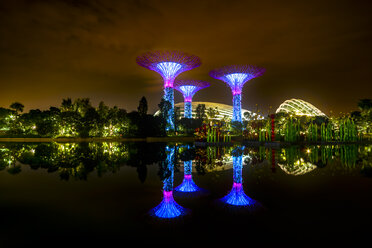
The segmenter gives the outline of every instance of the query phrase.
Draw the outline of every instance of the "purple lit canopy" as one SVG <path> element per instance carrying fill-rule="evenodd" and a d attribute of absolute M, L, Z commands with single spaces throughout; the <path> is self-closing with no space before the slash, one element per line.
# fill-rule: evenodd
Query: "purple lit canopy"
<path fill-rule="evenodd" d="M 241 94 L 242 89 L 245 83 L 250 80 L 254 78 L 258 77 L 264 74 L 265 70 L 264 68 L 259 67 L 252 65 L 230 65 L 213 70 L 208 74 L 213 78 L 223 81 L 229 85 L 232 91 L 233 95 Z"/>
<path fill-rule="evenodd" d="M 191 102 L 192 100 L 193 95 L 198 91 L 202 89 L 210 86 L 210 83 L 206 82 L 207 81 L 193 80 L 176 80 L 174 86 L 174 88 L 183 94 L 185 103 L 186 102 Z"/>
<path fill-rule="evenodd" d="M 163 77 L 164 81 L 164 88 L 173 87 L 173 83 L 175 78 L 181 73 L 185 71 L 190 70 L 201 65 L 201 61 L 199 57 L 192 55 L 179 51 L 157 51 L 153 52 L 148 52 L 140 56 L 138 56 L 136 60 L 139 65 L 149 69 L 157 72 Z"/>

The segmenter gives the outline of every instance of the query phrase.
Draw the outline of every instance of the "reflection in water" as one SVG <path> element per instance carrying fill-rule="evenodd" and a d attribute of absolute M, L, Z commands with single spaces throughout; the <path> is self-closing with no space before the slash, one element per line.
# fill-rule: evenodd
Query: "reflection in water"
<path fill-rule="evenodd" d="M 107 173 L 115 173 L 119 171 L 121 166 L 126 165 L 132 166 L 137 168 L 139 179 L 144 182 L 146 175 L 146 166 L 164 160 L 165 156 L 165 144 L 123 143 L 116 142 L 80 143 L 56 143 L 10 143 L 0 144 L 0 171 L 4 170 L 11 174 L 18 174 L 25 168 L 21 165 L 28 165 L 33 170 L 44 169 L 49 173 L 58 173 L 61 179 L 66 181 L 71 179 L 82 180 L 87 180 L 89 174 L 96 172 L 98 176 L 102 176 Z"/>
<path fill-rule="evenodd" d="M 245 194 L 243 187 L 242 171 L 243 163 L 257 167 L 249 173 L 260 173 L 275 172 L 278 167 L 287 175 L 301 176 L 312 173 L 331 170 L 332 175 L 343 173 L 372 177 L 372 145 L 331 145 L 294 146 L 275 149 L 263 147 L 257 147 L 245 148 L 240 146 L 236 147 L 195 147 L 187 145 L 181 147 L 168 145 L 164 143 L 125 143 L 103 142 L 101 143 L 14 143 L 0 144 L 0 169 L 13 175 L 20 173 L 27 165 L 33 170 L 43 169 L 50 173 L 57 173 L 62 180 L 86 180 L 91 173 L 95 172 L 99 176 L 109 173 L 116 173 L 124 165 L 135 167 L 140 181 L 145 182 L 147 173 L 147 166 L 156 164 L 160 166 L 160 178 L 163 182 L 162 199 L 161 203 L 150 211 L 150 215 L 163 219 L 170 219 L 185 215 L 186 209 L 175 201 L 173 191 L 181 192 L 188 196 L 206 191 L 198 187 L 193 180 L 192 174 L 193 164 L 198 175 L 209 174 L 209 178 L 214 178 L 218 183 L 221 178 L 222 170 L 233 169 L 233 183 L 231 191 L 220 201 L 229 206 L 236 206 L 256 210 L 260 204 Z M 174 174 L 178 172 L 177 164 L 179 160 L 183 161 L 184 167 L 183 182 L 173 190 Z M 276 176 L 281 176 L 279 172 Z"/>
<path fill-rule="evenodd" d="M 252 199 L 248 196 L 245 193 L 243 189 L 242 171 L 243 163 L 243 151 L 244 147 L 237 147 L 233 150 L 232 154 L 233 160 L 233 185 L 232 189 L 229 193 L 229 194 L 222 198 L 221 200 L 226 203 L 230 205 L 239 206 L 247 206 L 252 208 L 256 205 L 256 201 Z"/>
<path fill-rule="evenodd" d="M 184 177 L 182 182 L 179 186 L 175 188 L 176 191 L 188 193 L 201 191 L 201 190 L 194 182 L 192 178 L 192 160 L 188 160 L 190 161 L 184 161 Z"/>
<path fill-rule="evenodd" d="M 298 176 L 306 174 L 318 168 L 323 168 L 330 164 L 331 165 L 335 164 L 338 166 L 332 169 L 348 171 L 358 169 L 357 167 L 358 163 L 362 164 L 364 169 L 372 167 L 372 162 L 370 150 L 371 150 L 371 146 L 360 146 L 353 144 L 349 145 L 327 145 L 323 146 L 315 145 L 303 147 L 294 146 L 282 148 L 277 150 L 278 156 L 278 160 L 277 164 L 286 174 Z M 272 161 L 272 168 L 275 168 L 275 159 L 269 155 L 275 156 L 275 153 L 271 151 L 263 151 L 264 148 L 260 148 L 259 153 L 261 157 L 265 157 L 268 161 Z"/>
<path fill-rule="evenodd" d="M 150 211 L 150 214 L 155 216 L 159 218 L 173 218 L 178 217 L 185 213 L 184 208 L 174 201 L 173 195 L 173 184 L 174 172 L 175 150 L 175 146 L 171 147 L 167 146 L 166 149 L 167 158 L 163 163 L 165 164 L 162 166 L 164 178 L 163 181 L 163 199 L 161 203 Z"/>
<path fill-rule="evenodd" d="M 313 164 L 307 161 L 305 161 L 303 157 L 301 157 L 300 149 L 297 147 L 288 147 L 290 148 L 283 149 L 281 150 L 280 157 L 280 163 L 278 163 L 278 165 L 284 172 L 288 174 L 297 176 L 299 175 L 303 175 L 317 168 L 316 165 Z"/>
<path fill-rule="evenodd" d="M 28 165 L 32 170 L 43 169 L 50 173 L 58 173 L 62 180 L 87 180 L 89 174 L 95 171 L 99 177 L 107 173 L 116 173 L 124 165 L 136 167 L 140 181 L 145 182 L 147 173 L 147 166 L 164 160 L 166 156 L 165 151 L 166 144 L 160 143 L 127 143 L 109 142 L 95 143 L 12 143 L 0 144 L 0 169 L 12 174 L 18 174 L 25 168 L 21 165 Z M 361 145 L 351 144 L 349 145 L 314 145 L 301 147 L 294 146 L 277 149 L 266 148 L 261 146 L 257 148 L 246 148 L 243 160 L 251 159 L 251 164 L 271 164 L 271 170 L 275 172 L 277 166 L 288 175 L 304 175 L 318 168 L 330 167 L 331 170 L 361 173 L 366 176 L 372 176 L 372 158 L 371 145 Z M 184 161 L 184 181 L 175 190 L 179 192 L 195 192 L 200 189 L 194 182 L 191 174 L 193 165 L 198 174 L 215 173 L 233 167 L 233 159 L 231 155 L 231 147 L 199 147 L 195 149 L 190 146 L 185 146 L 179 150 L 187 148 L 183 153 L 174 155 L 176 165 L 177 158 Z"/>
<path fill-rule="evenodd" d="M 180 158 L 183 159 L 181 158 L 187 159 L 187 160 L 183 162 L 184 168 L 184 175 L 183 180 L 181 184 L 175 188 L 175 191 L 183 193 L 194 193 L 190 195 L 195 195 L 195 193 L 203 193 L 207 191 L 197 186 L 196 184 L 193 180 L 192 175 L 193 164 L 192 159 L 194 154 L 192 152 L 193 150 L 189 145 L 185 147 L 187 148 L 184 152 L 180 154 Z"/>

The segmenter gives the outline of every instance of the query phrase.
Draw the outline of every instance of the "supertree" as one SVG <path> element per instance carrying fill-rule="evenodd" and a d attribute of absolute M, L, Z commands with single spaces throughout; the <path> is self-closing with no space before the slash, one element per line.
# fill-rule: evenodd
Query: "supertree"
<path fill-rule="evenodd" d="M 174 88 L 183 94 L 184 100 L 184 117 L 187 118 L 191 119 L 192 117 L 192 99 L 195 93 L 200 90 L 204 88 L 208 87 L 211 85 L 207 82 L 198 80 L 176 80 L 174 84 Z"/>
<path fill-rule="evenodd" d="M 139 65 L 149 69 L 157 72 L 163 77 L 164 81 L 164 94 L 163 98 L 171 103 L 171 108 L 167 122 L 168 124 L 168 129 L 174 129 L 173 112 L 174 114 L 174 95 L 173 84 L 176 77 L 181 73 L 185 71 L 190 70 L 201 65 L 201 61 L 199 57 L 192 55 L 179 51 L 156 51 L 154 52 L 148 52 L 140 56 L 138 56 L 136 60 Z"/>
<path fill-rule="evenodd" d="M 168 219 L 178 217 L 185 213 L 185 209 L 177 203 L 175 201 L 173 197 L 173 189 L 174 169 L 174 165 L 175 147 L 171 147 L 167 146 L 166 149 L 167 158 L 164 162 L 165 168 L 163 173 L 167 175 L 163 181 L 163 198 L 160 204 L 151 210 L 150 214 L 159 218 Z"/>
<path fill-rule="evenodd" d="M 233 186 L 230 192 L 226 196 L 221 199 L 221 201 L 227 204 L 235 206 L 241 206 L 248 207 L 252 209 L 256 208 L 258 203 L 245 194 L 243 187 L 242 173 L 243 161 L 242 155 L 244 147 L 237 147 L 232 151 L 233 163 Z"/>
<path fill-rule="evenodd" d="M 263 75 L 266 69 L 251 65 L 230 65 L 213 70 L 208 74 L 214 78 L 223 81 L 229 85 L 232 91 L 233 97 L 233 114 L 232 121 L 242 122 L 241 105 L 241 97 L 242 89 L 245 83 L 250 80 L 259 76 Z"/>

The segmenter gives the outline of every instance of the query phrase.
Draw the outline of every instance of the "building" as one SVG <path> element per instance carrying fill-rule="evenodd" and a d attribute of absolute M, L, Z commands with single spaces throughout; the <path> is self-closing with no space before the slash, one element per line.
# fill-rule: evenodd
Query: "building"
<path fill-rule="evenodd" d="M 305 116 L 303 115 L 310 116 L 322 116 L 326 117 L 326 115 L 317 108 L 311 104 L 307 102 L 300 99 L 292 99 L 284 101 L 281 105 L 280 105 L 276 111 L 276 113 L 287 113 L 300 116 Z"/>
<path fill-rule="evenodd" d="M 192 102 L 192 117 L 195 118 L 196 113 L 196 109 L 199 104 L 203 104 L 205 105 L 206 113 L 209 108 L 216 109 L 217 107 L 218 113 L 214 119 L 220 120 L 227 116 L 227 118 L 232 119 L 233 113 L 233 107 L 230 105 L 223 104 L 219 103 L 209 102 Z M 175 104 L 175 108 L 179 107 L 180 109 L 180 117 L 184 116 L 184 102 L 180 102 L 180 103 Z M 247 111 L 252 117 L 256 116 L 256 113 L 252 113 L 251 111 L 244 109 L 242 109 L 242 116 L 243 120 L 247 120 L 245 119 L 244 115 Z M 156 115 L 160 114 L 160 113 L 159 109 L 154 115 Z M 258 114 L 258 119 L 263 119 L 263 117 L 259 115 Z"/>

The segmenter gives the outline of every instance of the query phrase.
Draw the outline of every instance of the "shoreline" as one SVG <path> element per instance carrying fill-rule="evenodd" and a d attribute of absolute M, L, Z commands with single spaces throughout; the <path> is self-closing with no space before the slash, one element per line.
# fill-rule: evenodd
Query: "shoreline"
<path fill-rule="evenodd" d="M 194 142 L 196 138 L 192 137 L 157 137 L 135 138 L 103 138 L 94 137 L 90 138 L 0 138 L 0 142 L 35 142 L 50 142 L 65 143 L 69 142 L 73 143 L 86 142 L 149 142 L 147 143 L 156 142 Z"/>
<path fill-rule="evenodd" d="M 0 142 L 6 143 L 11 142 L 21 142 L 28 143 L 26 142 L 37 143 L 47 142 L 68 143 L 91 142 L 145 142 L 149 143 L 156 142 L 180 142 L 195 143 L 196 146 L 230 146 L 235 144 L 239 144 L 249 146 L 253 146 L 280 147 L 296 145 L 328 145 L 351 144 L 372 144 L 372 141 L 362 141 L 348 142 L 332 141 L 326 142 L 322 141 L 314 142 L 306 142 L 306 141 L 290 143 L 291 142 L 269 141 L 265 142 L 259 141 L 244 140 L 239 138 L 234 139 L 230 142 L 207 142 L 199 141 L 194 137 L 157 137 L 135 138 L 105 138 L 94 137 L 90 138 L 0 138 Z"/>

